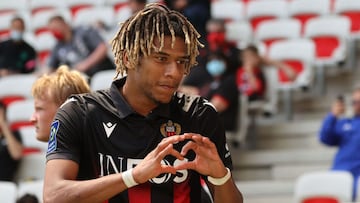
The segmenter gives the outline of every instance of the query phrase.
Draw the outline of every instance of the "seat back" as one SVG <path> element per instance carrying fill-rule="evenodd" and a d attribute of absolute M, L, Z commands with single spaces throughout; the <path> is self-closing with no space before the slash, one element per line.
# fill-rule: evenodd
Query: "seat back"
<path fill-rule="evenodd" d="M 217 19 L 222 19 L 232 21 L 239 21 L 244 19 L 245 15 L 244 11 L 246 11 L 244 7 L 243 2 L 239 1 L 215 1 L 211 3 L 211 12 L 212 18 Z"/>
<path fill-rule="evenodd" d="M 329 203 L 334 201 L 330 199 L 335 199 L 340 202 L 351 202 L 352 198 L 353 177 L 350 172 L 344 171 L 320 171 L 316 172 L 306 173 L 299 177 L 296 181 L 294 194 L 296 203 L 303 203 L 312 199 L 323 198 L 321 199 L 329 198 Z"/>
<path fill-rule="evenodd" d="M 15 183 L 13 182 L 4 181 L 0 181 L 0 201 L 6 203 L 11 203 L 16 202 L 17 196 L 17 187 Z"/>

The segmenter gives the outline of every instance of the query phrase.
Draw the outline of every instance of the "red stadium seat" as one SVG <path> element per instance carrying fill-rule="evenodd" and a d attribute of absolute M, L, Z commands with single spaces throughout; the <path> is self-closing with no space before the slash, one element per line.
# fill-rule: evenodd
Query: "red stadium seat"
<path fill-rule="evenodd" d="M 298 0 L 294 1 L 289 2 L 289 16 L 293 18 L 297 19 L 301 22 L 302 28 L 302 32 L 304 28 L 304 26 L 308 21 L 309 20 L 315 17 L 322 16 L 326 15 L 330 13 L 330 0 L 314 0 L 310 1 L 306 0 Z"/>
<path fill-rule="evenodd" d="M 251 24 L 254 31 L 256 31 L 257 27 L 263 22 L 269 20 L 277 18 L 282 18 L 287 17 L 288 13 L 288 5 L 287 1 L 281 0 L 267 0 L 265 1 L 250 1 L 247 6 L 247 18 Z"/>
<path fill-rule="evenodd" d="M 301 203 L 340 203 L 336 198 L 328 197 L 310 197 L 312 198 L 308 198 L 302 201 L 304 202 Z"/>
<path fill-rule="evenodd" d="M 350 20 L 351 24 L 351 28 L 350 30 L 352 35 L 358 38 L 360 37 L 360 1 L 356 0 L 337 0 L 335 3 L 334 7 L 335 13 L 346 17 Z"/>
<path fill-rule="evenodd" d="M 348 202 L 352 202 L 353 181 L 354 181 L 353 177 L 351 173 L 347 171 L 321 171 L 315 172 L 306 173 L 302 175 L 296 180 L 294 196 L 295 196 L 295 203 L 333 203 Z"/>

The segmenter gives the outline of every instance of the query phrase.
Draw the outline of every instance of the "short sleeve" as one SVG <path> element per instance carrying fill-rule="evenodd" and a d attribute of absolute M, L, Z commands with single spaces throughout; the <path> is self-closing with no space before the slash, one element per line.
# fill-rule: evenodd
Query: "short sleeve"
<path fill-rule="evenodd" d="M 60 107 L 57 113 L 51 126 L 49 142 L 48 143 L 47 157 L 47 161 L 54 159 L 63 159 L 72 160 L 79 163 L 80 157 L 82 138 L 83 123 L 85 119 L 84 112 L 81 107 L 81 106 L 77 100 L 73 98 L 71 98 Z"/>
<path fill-rule="evenodd" d="M 86 44 L 87 47 L 92 51 L 96 49 L 99 45 L 100 44 L 104 42 L 104 41 L 100 35 L 100 33 L 96 30 L 90 27 L 88 29 L 87 27 L 83 34 L 84 40 Z"/>
<path fill-rule="evenodd" d="M 226 144 L 225 130 L 221 120 L 220 119 L 218 114 L 212 104 L 208 103 L 205 102 L 204 106 L 198 110 L 197 115 L 198 126 L 200 129 L 202 135 L 210 138 L 210 139 L 216 146 L 219 156 L 222 160 L 225 166 L 232 170 L 233 169 L 231 156 L 230 153 L 227 143 Z"/>

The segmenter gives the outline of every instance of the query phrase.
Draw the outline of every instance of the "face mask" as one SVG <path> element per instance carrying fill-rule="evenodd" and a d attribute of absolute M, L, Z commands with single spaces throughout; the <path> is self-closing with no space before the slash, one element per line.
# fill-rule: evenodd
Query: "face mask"
<path fill-rule="evenodd" d="M 63 41 L 65 37 L 60 31 L 53 30 L 52 33 L 55 38 L 59 41 Z"/>
<path fill-rule="evenodd" d="M 12 30 L 10 33 L 10 38 L 15 41 L 19 41 L 22 40 L 23 34 L 22 32 L 16 30 Z"/>
<path fill-rule="evenodd" d="M 212 32 L 214 33 L 209 33 L 207 36 L 207 40 L 210 46 L 214 48 L 215 49 L 220 47 L 224 45 L 226 40 L 225 39 L 225 33 L 221 32 Z"/>
<path fill-rule="evenodd" d="M 215 77 L 219 76 L 225 72 L 226 68 L 226 66 L 224 62 L 220 60 L 212 60 L 207 63 L 206 68 L 210 75 L 213 75 L 211 76 Z"/>

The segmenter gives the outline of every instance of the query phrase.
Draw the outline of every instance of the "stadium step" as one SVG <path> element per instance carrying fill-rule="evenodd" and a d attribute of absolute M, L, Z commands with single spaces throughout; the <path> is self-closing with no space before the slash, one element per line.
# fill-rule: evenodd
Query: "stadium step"
<path fill-rule="evenodd" d="M 275 165 L 284 164 L 296 164 L 327 163 L 331 162 L 333 158 L 337 148 L 319 147 L 319 149 L 307 150 L 309 149 L 286 149 L 280 150 L 276 149 L 272 150 L 254 150 L 246 151 L 234 149 L 232 152 L 233 163 L 235 168 L 264 167 L 270 167 Z"/>

